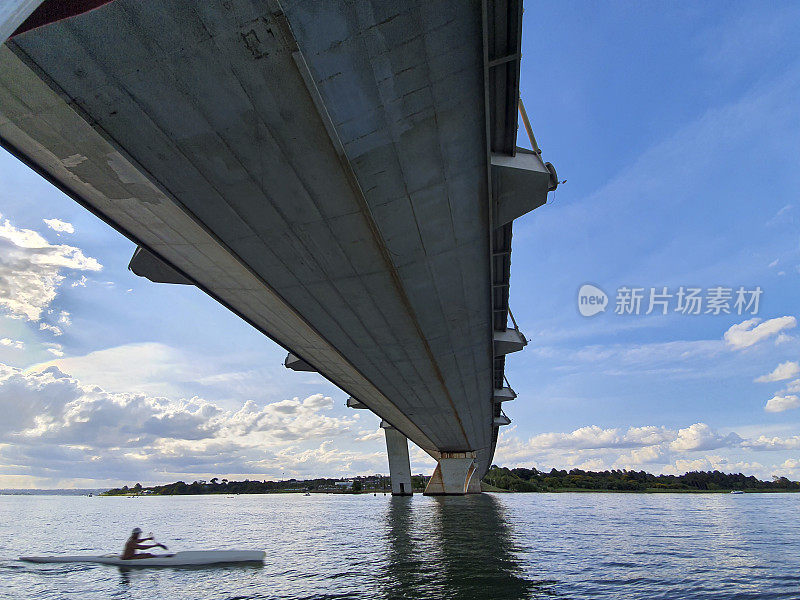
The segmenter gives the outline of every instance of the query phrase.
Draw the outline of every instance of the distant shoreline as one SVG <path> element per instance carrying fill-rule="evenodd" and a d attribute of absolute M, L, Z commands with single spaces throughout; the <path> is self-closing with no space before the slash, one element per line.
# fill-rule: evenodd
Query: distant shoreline
<path fill-rule="evenodd" d="M 738 473 L 727 474 L 719 471 L 694 471 L 679 475 L 654 475 L 646 472 L 619 469 L 596 472 L 578 469 L 541 471 L 534 468 L 509 468 L 492 465 L 481 481 L 481 491 L 503 493 L 592 493 L 702 494 L 739 492 L 746 493 L 787 493 L 800 492 L 800 482 L 791 481 L 785 477 L 773 476 L 771 482 Z M 144 486 L 140 483 L 106 490 L 88 489 L 0 489 L 2 495 L 91 495 L 133 497 L 148 496 L 203 495 L 252 495 L 290 493 L 313 494 L 391 494 L 391 478 L 385 475 L 377 474 L 349 478 L 318 478 L 302 480 L 253 480 L 233 481 L 219 477 L 187 483 L 182 481 L 159 485 Z M 411 488 L 414 493 L 422 493 L 428 482 L 428 477 L 419 474 L 411 476 Z"/>
<path fill-rule="evenodd" d="M 481 492 L 488 493 L 517 494 L 552 494 L 575 493 L 628 494 L 730 494 L 734 491 L 740 491 L 744 494 L 750 494 L 763 493 L 767 494 L 782 493 L 798 493 L 800 490 L 792 489 L 761 489 L 739 490 L 714 490 L 682 489 L 668 490 L 655 488 L 642 490 L 603 490 L 584 488 L 569 488 L 535 491 L 516 491 L 492 487 L 484 483 Z M 321 491 L 313 490 L 306 492 L 302 490 L 277 490 L 265 492 L 245 492 L 234 494 L 222 492 L 205 492 L 186 494 L 143 493 L 113 494 L 101 493 L 100 496 L 109 497 L 136 497 L 213 496 L 264 495 L 287 494 L 303 494 L 308 493 L 312 495 L 324 494 L 333 495 L 391 495 L 391 490 L 336 491 L 330 490 Z M 414 494 L 423 494 L 423 489 L 414 490 Z"/>
<path fill-rule="evenodd" d="M 60 489 L 46 488 L 41 489 L 31 488 L 21 488 L 19 489 L 7 488 L 5 489 L 0 489 L 0 496 L 28 496 L 32 495 L 41 496 L 45 495 L 54 496 L 78 496 L 99 495 L 106 491 L 105 488 L 77 488 L 73 489 L 69 488 Z"/>
<path fill-rule="evenodd" d="M 0 490 L 0 496 L 58 496 L 83 497 L 91 495 L 97 497 L 112 497 L 131 498 L 154 497 L 197 496 L 237 496 L 242 495 L 255 496 L 259 495 L 300 494 L 306 493 L 300 490 L 284 491 L 256 492 L 246 492 L 235 494 L 221 492 L 207 493 L 177 494 L 147 494 L 143 493 L 109 494 L 102 490 L 82 491 L 42 490 L 26 489 L 21 491 L 9 490 Z M 568 488 L 552 490 L 532 491 L 517 491 L 496 488 L 481 490 L 485 493 L 516 494 L 553 494 L 576 493 L 621 494 L 695 494 L 703 495 L 714 494 L 731 494 L 732 490 L 667 490 L 657 489 L 635 490 L 603 490 L 583 488 Z M 388 490 L 369 490 L 357 492 L 327 491 L 313 491 L 307 492 L 313 495 L 323 494 L 352 496 L 357 495 L 388 495 L 392 493 Z M 800 490 L 790 489 L 758 489 L 756 490 L 735 490 L 747 494 L 761 494 L 798 493 Z M 422 494 L 423 490 L 414 490 L 414 494 Z"/>
<path fill-rule="evenodd" d="M 740 491 L 745 494 L 764 493 L 798 493 L 800 490 L 792 489 L 765 489 L 743 490 L 710 490 L 688 489 L 665 490 L 663 489 L 627 490 L 608 490 L 581 488 L 566 488 L 542 491 L 523 491 L 519 492 L 499 489 L 490 491 L 498 493 L 519 493 L 542 494 L 577 493 L 600 493 L 607 494 L 611 493 L 628 494 L 730 494 L 734 491 Z"/>

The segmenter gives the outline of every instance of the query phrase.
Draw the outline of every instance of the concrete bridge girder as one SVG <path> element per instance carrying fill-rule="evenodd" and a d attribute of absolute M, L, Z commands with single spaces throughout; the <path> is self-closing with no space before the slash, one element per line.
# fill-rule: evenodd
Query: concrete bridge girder
<path fill-rule="evenodd" d="M 465 450 L 474 460 L 463 490 L 474 489 L 491 461 L 499 426 L 509 423 L 499 406 L 517 395 L 502 383 L 505 356 L 528 344 L 517 328 L 507 328 L 511 222 L 544 203 L 556 175 L 535 152 L 516 148 L 521 1 L 507 0 L 466 4 L 433 1 L 377 3 L 361 15 L 343 0 L 315 4 L 283 0 L 262 5 L 241 0 L 155 2 L 146 6 L 133 0 L 118 0 L 64 22 L 19 22 L 40 4 L 35 0 L 9 0 L 0 9 L 0 34 L 18 33 L 0 52 L 0 141 L 3 146 L 139 246 L 129 269 L 156 282 L 194 284 L 290 352 L 284 364 L 292 370 L 318 372 L 351 395 L 351 408 L 367 408 L 391 422 L 440 463 L 437 469 L 442 493 L 455 493 L 460 466 L 452 451 Z M 337 23 L 343 43 L 330 44 L 328 21 Z M 171 49 L 157 60 L 149 48 Z"/>

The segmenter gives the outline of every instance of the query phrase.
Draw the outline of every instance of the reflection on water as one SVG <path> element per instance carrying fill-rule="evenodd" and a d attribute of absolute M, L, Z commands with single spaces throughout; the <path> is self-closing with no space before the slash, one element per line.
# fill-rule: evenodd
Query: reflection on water
<path fill-rule="evenodd" d="M 526 578 L 510 526 L 506 520 L 502 504 L 494 496 L 484 494 L 461 497 L 432 497 L 429 511 L 420 511 L 410 497 L 393 497 L 386 508 L 386 527 L 387 558 L 382 579 L 387 583 L 383 593 L 385 598 L 412 597 L 450 598 L 459 599 L 486 598 L 489 590 L 493 599 L 515 599 L 552 594 L 552 582 L 536 581 Z"/>
<path fill-rule="evenodd" d="M 250 563 L 244 563 L 239 563 L 200 565 L 167 566 L 153 567 L 143 567 L 113 566 L 119 574 L 119 584 L 122 586 L 129 586 L 137 580 L 133 579 L 139 574 L 145 574 L 139 576 L 146 577 L 148 572 L 159 571 L 201 572 L 204 574 L 211 572 L 215 572 L 219 573 L 229 571 L 235 575 L 237 571 L 241 572 L 250 571 L 258 571 L 264 568 L 264 564 Z"/>
<path fill-rule="evenodd" d="M 506 600 L 556 597 L 599 600 L 682 599 L 800 599 L 800 544 L 800 494 L 694 495 L 579 494 L 512 494 L 459 497 L 400 497 L 340 494 L 305 497 L 301 495 L 152 497 L 130 502 L 123 498 L 41 497 L 0 497 L 0 599 L 164 600 L 295 600 L 454 599 Z M 68 554 L 101 554 L 119 549 L 134 524 L 153 531 L 173 549 L 264 549 L 268 555 L 263 567 L 164 568 L 121 571 L 114 566 L 79 564 L 25 564 L 15 560 L 21 555 Z"/>
<path fill-rule="evenodd" d="M 411 507 L 413 499 L 407 496 L 397 496 L 390 499 L 385 512 L 387 549 L 385 567 L 382 577 L 384 584 L 382 590 L 384 597 L 389 598 L 401 597 L 418 588 L 428 583 L 430 574 L 425 572 L 425 564 L 421 559 L 421 554 L 423 550 L 419 541 L 415 539 L 415 524 Z"/>

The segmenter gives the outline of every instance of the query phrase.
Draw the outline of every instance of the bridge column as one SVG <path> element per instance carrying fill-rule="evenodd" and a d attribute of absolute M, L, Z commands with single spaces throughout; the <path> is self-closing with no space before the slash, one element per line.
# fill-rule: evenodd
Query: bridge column
<path fill-rule="evenodd" d="M 392 496 L 413 496 L 409 455 L 407 438 L 400 432 L 393 427 L 386 421 L 382 421 L 380 426 L 384 431 L 387 449 L 392 490 Z"/>
<path fill-rule="evenodd" d="M 441 457 L 425 490 L 424 495 L 463 495 L 470 492 L 470 484 L 475 468 L 475 452 L 442 452 Z"/>

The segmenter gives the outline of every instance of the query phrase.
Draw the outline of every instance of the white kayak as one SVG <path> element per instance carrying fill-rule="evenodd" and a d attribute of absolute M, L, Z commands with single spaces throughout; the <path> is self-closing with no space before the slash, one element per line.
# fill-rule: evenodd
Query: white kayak
<path fill-rule="evenodd" d="M 187 551 L 166 555 L 158 555 L 151 558 L 131 559 L 122 559 L 119 555 L 113 554 L 94 556 L 90 555 L 58 556 L 20 557 L 22 561 L 37 563 L 92 563 L 131 567 L 193 566 L 238 563 L 263 563 L 265 551 L 214 550 L 212 551 Z"/>

